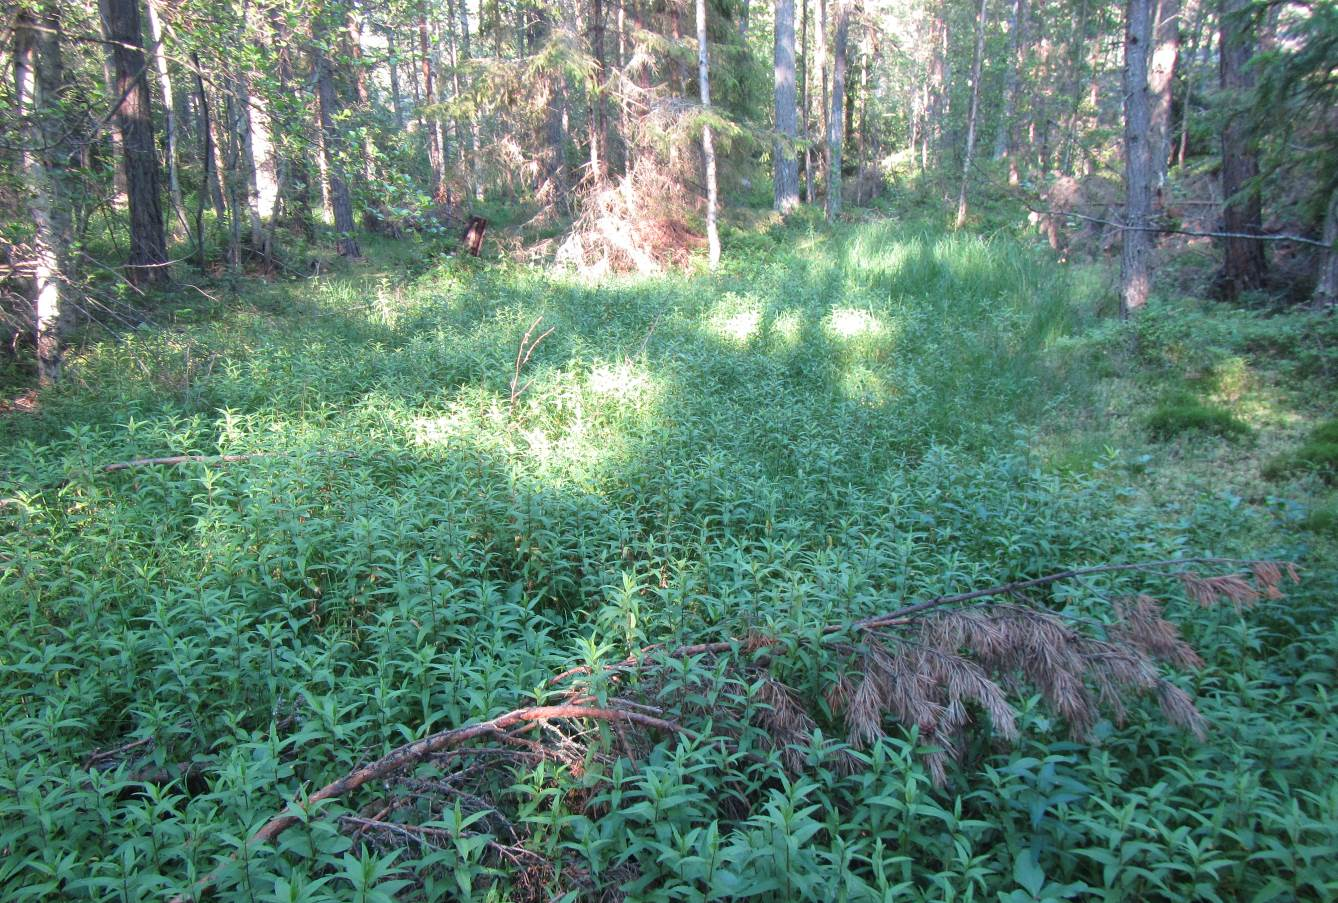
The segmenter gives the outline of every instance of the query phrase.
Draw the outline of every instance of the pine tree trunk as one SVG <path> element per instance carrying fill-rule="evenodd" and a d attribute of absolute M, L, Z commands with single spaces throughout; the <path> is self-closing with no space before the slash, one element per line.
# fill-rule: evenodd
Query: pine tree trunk
<path fill-rule="evenodd" d="M 46 386 L 57 382 L 61 376 L 63 311 L 62 302 L 63 262 L 69 242 L 69 217 L 63 205 L 60 174 L 63 149 L 60 123 L 49 110 L 58 100 L 62 76 L 59 20 L 53 4 L 43 4 L 41 22 L 30 8 L 18 7 L 13 25 L 16 114 L 21 127 L 20 170 L 27 200 L 27 211 L 34 225 L 31 256 L 33 320 L 39 383 Z"/>
<path fill-rule="evenodd" d="M 712 133 L 709 124 L 704 124 L 702 134 L 702 142 L 707 193 L 706 225 L 708 234 L 709 264 L 711 271 L 717 269 L 720 257 L 720 244 L 717 226 L 717 209 L 718 201 L 716 159 Z M 696 0 L 696 26 L 698 46 L 698 66 L 700 98 L 703 109 L 709 113 L 711 106 L 710 96 L 709 63 L 707 35 L 706 0 Z"/>
<path fill-rule="evenodd" d="M 1153 168 L 1154 202 L 1158 209 L 1163 206 L 1170 157 L 1172 101 L 1172 93 L 1180 46 L 1180 0 L 1158 0 L 1155 33 L 1155 48 L 1152 56 L 1149 83 L 1151 98 L 1151 152 Z"/>
<path fill-rule="evenodd" d="M 988 10 L 987 0 L 981 0 L 979 15 L 977 20 L 971 79 L 971 98 L 969 110 L 967 134 L 963 164 L 963 171 L 958 200 L 955 223 L 955 227 L 960 229 L 965 225 L 968 211 L 967 194 L 975 147 L 980 95 L 980 85 L 986 26 Z"/>
<path fill-rule="evenodd" d="M 313 49 L 318 95 L 319 118 L 323 138 L 322 147 L 327 175 L 329 193 L 335 228 L 338 234 L 337 251 L 342 256 L 355 258 L 361 256 L 354 232 L 355 227 L 350 193 L 342 161 L 335 147 L 337 136 L 334 123 L 340 108 L 330 60 L 322 45 L 324 34 L 317 33 Z"/>
<path fill-rule="evenodd" d="M 844 105 L 850 11 L 850 0 L 835 0 L 833 54 L 830 112 L 828 118 L 827 147 L 828 159 L 828 180 L 826 200 L 826 216 L 829 222 L 834 220 L 840 215 L 842 204 L 842 152 L 844 140 Z"/>
<path fill-rule="evenodd" d="M 130 250 L 126 276 L 133 285 L 162 284 L 170 280 L 161 201 L 160 175 L 142 37 L 138 0 L 103 0 L 103 14 L 107 37 L 111 42 L 116 81 L 116 96 L 123 99 L 117 108 L 115 116 L 122 140 L 130 217 Z"/>
<path fill-rule="evenodd" d="M 1153 189 L 1152 136 L 1150 132 L 1150 104 L 1148 78 L 1149 46 L 1152 39 L 1153 0 L 1126 0 L 1123 86 L 1125 97 L 1124 141 L 1126 190 L 1121 276 L 1121 316 L 1125 317 L 1145 304 L 1150 291 L 1150 275 L 1153 235 L 1149 230 Z"/>
<path fill-rule="evenodd" d="M 1260 190 L 1255 182 L 1258 176 L 1257 139 L 1244 113 L 1232 111 L 1226 119 L 1221 133 L 1222 155 L 1221 177 L 1224 202 L 1224 232 L 1254 236 L 1262 231 L 1262 206 Z M 1221 0 L 1220 73 L 1221 88 L 1228 98 L 1238 102 L 1254 89 L 1254 77 L 1248 66 L 1254 51 L 1253 44 L 1250 0 Z M 1224 262 L 1221 284 L 1222 294 L 1230 300 L 1242 292 L 1262 288 L 1267 268 L 1263 241 L 1249 237 L 1229 237 L 1224 240 Z"/>
<path fill-rule="evenodd" d="M 778 136 L 774 143 L 773 155 L 774 199 L 775 209 L 784 216 L 798 205 L 798 163 L 795 153 L 794 142 L 797 136 L 796 111 L 794 9 L 794 0 L 775 0 L 774 68 L 775 127 Z"/>
<path fill-rule="evenodd" d="M 828 79 L 829 67 L 827 33 L 827 5 L 830 0 L 814 0 L 817 4 L 817 17 L 815 33 L 817 76 L 820 90 L 818 123 L 820 138 L 817 149 L 817 171 L 823 182 L 825 192 L 828 177 L 827 136 L 828 130 L 830 85 Z"/>
<path fill-rule="evenodd" d="M 947 24 L 940 9 L 933 20 L 929 38 L 932 44 L 927 87 L 927 105 L 926 130 L 922 138 L 925 142 L 924 169 L 941 162 L 946 130 L 944 126 L 948 114 L 946 94 L 946 58 L 948 38 Z"/>

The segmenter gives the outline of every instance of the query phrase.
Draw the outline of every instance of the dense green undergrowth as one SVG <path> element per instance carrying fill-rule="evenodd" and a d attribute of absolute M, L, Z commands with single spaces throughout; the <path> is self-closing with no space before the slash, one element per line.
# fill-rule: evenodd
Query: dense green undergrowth
<path fill-rule="evenodd" d="M 1335 381 L 1333 347 L 1310 343 L 1322 321 L 1164 305 L 1128 327 L 1096 320 L 1087 283 L 1018 242 L 874 224 L 823 234 L 797 227 L 734 236 L 725 272 L 590 286 L 532 270 L 450 263 L 405 271 L 370 265 L 308 284 L 257 287 L 226 309 L 174 312 L 171 324 L 91 346 L 35 415 L 6 417 L 0 574 L 0 897 L 15 899 L 159 899 L 238 853 L 220 892 L 232 900 L 629 898 L 636 899 L 1329 899 L 1338 893 L 1338 796 L 1333 681 L 1338 660 L 1331 495 L 1315 466 L 1267 470 L 1270 460 L 1301 460 Z M 807 768 L 792 775 L 745 733 L 734 748 L 672 738 L 630 761 L 604 735 L 585 769 L 519 764 L 489 799 L 505 800 L 506 819 L 466 792 L 430 821 L 454 840 L 430 845 L 341 829 L 337 814 L 375 813 L 376 791 L 310 813 L 273 847 L 242 849 L 242 839 L 291 800 L 414 737 L 544 698 L 547 677 L 573 664 L 615 659 L 647 643 L 709 640 L 755 632 L 790 637 L 777 666 L 799 691 L 820 687 L 825 665 L 806 642 L 825 625 L 896 607 L 898 602 L 1072 566 L 1198 554 L 1293 558 L 1306 570 L 1300 588 L 1245 614 L 1193 609 L 1175 582 L 1104 577 L 1056 591 L 1048 602 L 1069 615 L 1109 618 L 1109 597 L 1137 589 L 1158 593 L 1208 663 L 1177 680 L 1197 694 L 1210 731 L 1200 742 L 1135 707 L 1132 722 L 1075 744 L 1037 699 L 1021 703 L 1022 740 L 1009 750 L 980 735 L 946 790 L 930 787 L 913 732 L 895 732 L 851 775 L 815 740 Z M 1226 414 L 1252 441 L 1157 425 L 1157 401 L 1168 398 Z M 257 454 L 236 463 L 100 472 L 104 463 L 165 454 Z M 513 391 L 518 343 L 536 318 L 553 333 L 534 351 Z M 147 768 L 179 779 L 141 783 Z M 512 860 L 489 844 L 523 847 Z"/>

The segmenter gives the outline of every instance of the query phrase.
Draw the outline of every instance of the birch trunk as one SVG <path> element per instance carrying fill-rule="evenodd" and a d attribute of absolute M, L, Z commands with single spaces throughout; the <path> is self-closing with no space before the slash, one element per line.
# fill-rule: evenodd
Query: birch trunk
<path fill-rule="evenodd" d="M 44 8 L 41 20 L 29 9 L 19 7 L 14 21 L 14 65 L 17 115 L 21 124 L 20 170 L 27 195 L 27 210 L 35 225 L 31 257 L 33 322 L 39 383 L 45 386 L 59 381 L 62 365 L 62 262 L 69 242 L 69 219 L 64 210 L 60 190 L 60 126 L 46 114 L 48 105 L 57 100 L 61 79 L 59 20 L 52 7 Z"/>
<path fill-rule="evenodd" d="M 796 158 L 794 143 L 797 136 L 796 108 L 794 11 L 794 0 L 775 0 L 774 63 L 774 90 L 776 139 L 773 148 L 774 203 L 776 211 L 783 215 L 788 213 L 798 205 L 798 162 Z"/>
<path fill-rule="evenodd" d="M 718 267 L 720 256 L 720 244 L 717 226 L 717 184 L 716 159 L 711 127 L 708 123 L 703 125 L 702 142 L 707 193 L 706 225 L 708 234 L 709 262 L 710 270 L 715 271 Z M 704 111 L 709 115 L 711 107 L 710 94 L 708 46 L 707 36 L 706 0 L 696 0 L 696 25 L 698 48 L 698 65 L 700 100 Z"/>
<path fill-rule="evenodd" d="M 152 54 L 164 110 L 164 135 L 169 197 L 173 213 L 171 233 L 177 234 L 178 224 L 185 233 L 189 231 L 178 174 L 178 129 L 173 88 L 166 56 L 163 50 L 163 30 L 157 7 L 158 0 L 148 0 L 146 6 L 150 39 L 152 43 Z"/>
<path fill-rule="evenodd" d="M 976 28 L 971 80 L 971 97 L 968 118 L 968 124 L 963 163 L 963 170 L 958 199 L 955 223 L 955 227 L 960 229 L 965 225 L 968 211 L 967 194 L 975 146 L 980 94 L 980 85 L 986 26 L 988 11 L 988 0 L 981 0 Z"/>
<path fill-rule="evenodd" d="M 826 216 L 829 222 L 835 220 L 840 213 L 842 205 L 842 150 L 844 139 L 844 118 L 843 114 L 850 11 L 849 0 L 835 0 L 831 101 L 828 117 L 827 145 L 828 165 L 828 179 L 826 199 Z"/>

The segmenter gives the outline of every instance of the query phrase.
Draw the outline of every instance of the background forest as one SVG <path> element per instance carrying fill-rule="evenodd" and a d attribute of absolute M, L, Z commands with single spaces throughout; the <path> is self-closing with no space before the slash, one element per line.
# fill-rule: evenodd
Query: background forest
<path fill-rule="evenodd" d="M 21 0 L 6 10 L 0 102 L 0 900 L 192 900 L 1328 900 L 1338 897 L 1338 615 L 1338 6 L 1292 0 L 837 0 L 555 1 Z"/>

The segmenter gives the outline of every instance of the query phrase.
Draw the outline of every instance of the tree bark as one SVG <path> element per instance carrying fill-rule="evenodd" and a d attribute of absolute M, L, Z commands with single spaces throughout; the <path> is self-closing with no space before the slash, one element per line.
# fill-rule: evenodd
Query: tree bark
<path fill-rule="evenodd" d="M 360 257 L 360 250 L 354 235 L 355 228 L 350 194 L 341 156 L 336 152 L 335 143 L 338 139 L 334 124 L 340 106 L 329 57 L 323 46 L 324 33 L 317 33 L 313 49 L 318 95 L 319 118 L 323 137 L 323 152 L 327 174 L 329 193 L 335 228 L 338 234 L 337 251 L 342 257 Z"/>
<path fill-rule="evenodd" d="M 1125 318 L 1146 303 L 1150 289 L 1150 274 L 1153 234 L 1149 229 L 1152 201 L 1152 137 L 1149 130 L 1150 108 L 1148 77 L 1148 54 L 1152 36 L 1153 0 L 1126 0 L 1123 85 L 1125 97 L 1124 139 L 1126 192 L 1121 273 L 1121 316 Z"/>
<path fill-rule="evenodd" d="M 1222 158 L 1221 174 L 1224 203 L 1224 232 L 1251 235 L 1262 232 L 1262 203 L 1258 184 L 1257 138 L 1243 111 L 1229 111 L 1221 132 Z M 1226 96 L 1236 102 L 1252 93 L 1255 78 L 1247 66 L 1254 51 L 1252 15 L 1250 0 L 1221 0 L 1220 85 Z M 1262 288 L 1267 269 L 1264 242 L 1254 238 L 1224 238 L 1224 262 L 1221 284 L 1223 296 L 1231 300 L 1242 292 Z"/>
<path fill-rule="evenodd" d="M 773 148 L 774 205 L 777 212 L 787 214 L 799 204 L 798 165 L 794 143 L 797 136 L 796 108 L 794 11 L 794 0 L 775 0 L 774 74 L 775 125 L 777 136 Z"/>
<path fill-rule="evenodd" d="M 1191 44 L 1186 59 L 1187 63 L 1184 80 L 1184 93 L 1181 111 L 1180 133 L 1178 149 L 1176 153 L 1178 165 L 1184 166 L 1188 145 L 1188 139 L 1193 93 L 1197 68 L 1195 64 L 1202 41 L 1202 26 L 1209 5 L 1208 0 L 1198 0 L 1194 21 L 1191 31 Z"/>
<path fill-rule="evenodd" d="M 20 170 L 27 197 L 27 212 L 35 224 L 31 257 L 33 321 L 39 384 L 50 386 L 61 376 L 63 311 L 61 286 L 64 280 L 63 265 L 69 243 L 69 218 L 61 194 L 62 147 L 60 122 L 49 111 L 57 100 L 62 76 L 59 20 L 54 4 L 43 4 L 40 20 L 29 8 L 19 7 L 14 20 L 14 59 L 16 112 L 21 126 Z"/>
<path fill-rule="evenodd" d="M 161 202 L 160 174 L 144 52 L 138 0 L 102 0 L 106 37 L 111 42 L 116 81 L 116 97 L 123 98 L 114 115 L 121 135 L 124 156 L 130 219 L 130 249 L 127 272 L 127 279 L 134 285 L 165 284 L 170 278 Z"/>
<path fill-rule="evenodd" d="M 422 80 L 424 109 L 421 118 L 421 125 L 427 132 L 431 195 L 435 202 L 442 203 L 445 199 L 444 149 L 436 115 L 429 109 L 436 104 L 433 70 L 431 56 L 426 1 L 421 0 L 417 22 Z"/>
<path fill-rule="evenodd" d="M 963 170 L 958 199 L 955 223 L 955 227 L 960 229 L 965 225 L 968 211 L 967 194 L 975 147 L 980 95 L 980 85 L 986 26 L 988 11 L 988 0 L 981 0 L 976 28 L 971 80 L 971 97 L 969 110 L 966 143 L 964 153 Z"/>
<path fill-rule="evenodd" d="M 1329 247 L 1322 252 L 1319 278 L 1313 298 L 1313 305 L 1317 310 L 1338 306 L 1338 185 L 1335 185 L 1330 195 L 1326 213 L 1322 239 Z"/>
<path fill-rule="evenodd" d="M 165 155 L 168 180 L 169 197 L 174 217 L 174 224 L 171 231 L 175 232 L 178 223 L 184 231 L 189 232 L 178 174 L 178 130 L 173 89 L 166 55 L 163 50 L 163 31 L 157 7 L 158 0 L 147 0 L 146 6 L 153 60 L 159 85 L 164 112 Z"/>
<path fill-rule="evenodd" d="M 608 178 L 608 139 L 605 92 L 608 77 L 605 42 L 604 0 L 591 0 L 591 14 L 589 34 L 592 56 L 595 64 L 594 71 L 595 88 L 590 100 L 589 129 L 589 144 L 591 176 L 598 183 L 603 183 Z"/>
<path fill-rule="evenodd" d="M 802 29 L 800 42 L 801 116 L 801 123 L 804 151 L 804 164 L 803 169 L 805 197 L 806 203 L 813 204 L 815 196 L 813 150 L 810 141 L 810 104 L 809 75 L 811 55 L 808 48 L 809 18 L 809 10 L 810 0 L 799 0 L 802 6 Z"/>
<path fill-rule="evenodd" d="M 948 27 L 941 8 L 936 14 L 932 22 L 929 38 L 932 46 L 929 64 L 927 91 L 927 111 L 925 132 L 922 136 L 925 151 L 923 163 L 926 170 L 932 164 L 936 164 L 941 160 L 945 136 L 944 124 L 948 114 L 948 104 L 946 96 L 946 61 L 948 38 Z"/>
<path fill-rule="evenodd" d="M 1180 19 L 1181 11 L 1181 0 L 1158 0 L 1155 30 L 1155 48 L 1152 56 L 1149 83 L 1151 98 L 1151 153 L 1153 169 L 1154 203 L 1158 209 L 1164 206 L 1164 196 L 1171 152 L 1172 95 L 1181 39 Z"/>
<path fill-rule="evenodd" d="M 720 244 L 716 220 L 718 199 L 716 161 L 712 132 L 709 123 L 704 123 L 702 133 L 702 141 L 707 193 L 706 225 L 708 234 L 709 265 L 712 272 L 718 268 L 720 256 Z M 704 111 L 709 115 L 711 107 L 710 94 L 708 45 L 707 38 L 706 0 L 696 0 L 696 26 L 698 46 L 698 63 L 700 99 Z"/>
<path fill-rule="evenodd" d="M 831 104 L 828 120 L 827 142 L 828 164 L 828 180 L 826 200 L 826 216 L 829 222 L 839 217 L 842 205 L 842 151 L 844 139 L 844 118 L 843 113 L 850 13 L 850 0 L 835 0 Z"/>
<path fill-rule="evenodd" d="M 1013 0 L 1009 21 L 1009 46 L 1003 100 L 1003 108 L 995 140 L 993 156 L 999 160 L 1008 159 L 1010 163 L 1010 184 L 1017 184 L 1014 176 L 1015 121 L 1019 89 L 1026 50 L 1026 43 L 1024 34 L 1027 12 L 1026 0 Z"/>

